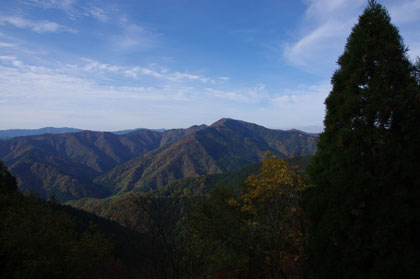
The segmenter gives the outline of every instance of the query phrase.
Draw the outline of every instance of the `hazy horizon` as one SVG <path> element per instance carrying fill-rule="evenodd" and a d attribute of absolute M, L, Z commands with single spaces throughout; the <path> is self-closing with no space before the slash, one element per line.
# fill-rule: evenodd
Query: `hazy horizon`
<path fill-rule="evenodd" d="M 192 126 L 180 127 L 162 127 L 158 128 L 154 127 L 132 127 L 122 129 L 110 130 L 102 130 L 90 129 L 86 129 L 82 127 L 59 126 L 45 126 L 30 128 L 12 128 L 0 129 L 0 131 L 19 130 L 36 130 L 48 128 L 65 129 L 65 128 L 72 129 L 87 130 L 105 132 L 116 132 L 123 131 L 140 129 L 159 130 L 181 129 L 185 129 L 191 127 Z M 275 127 L 265 127 L 274 130 L 290 130 L 294 129 L 309 133 L 320 133 L 325 128 L 322 126 L 304 126 L 302 127 L 285 127 L 281 128 Z M 209 126 L 219 120 L 217 120 L 210 123 L 198 123 L 193 125 L 207 125 Z M 258 123 L 253 123 L 262 126 L 264 126 Z M 234 120 L 240 120 L 239 118 Z"/>

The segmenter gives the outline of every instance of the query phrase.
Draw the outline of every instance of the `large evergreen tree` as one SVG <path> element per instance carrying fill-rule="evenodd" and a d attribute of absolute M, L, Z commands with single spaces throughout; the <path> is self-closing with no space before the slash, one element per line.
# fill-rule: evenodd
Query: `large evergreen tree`
<path fill-rule="evenodd" d="M 368 5 L 349 37 L 343 54 L 338 61 L 339 68 L 332 77 L 333 88 L 326 101 L 325 131 L 320 136 L 317 152 L 309 168 L 309 173 L 314 187 L 307 191 L 304 204 L 306 215 L 309 221 L 308 260 L 309 267 L 315 278 L 420 278 L 419 260 L 420 188 L 420 92 L 415 69 L 407 57 L 407 49 L 404 45 L 397 29 L 390 21 L 390 17 L 386 9 L 374 0 L 370 0 Z"/>

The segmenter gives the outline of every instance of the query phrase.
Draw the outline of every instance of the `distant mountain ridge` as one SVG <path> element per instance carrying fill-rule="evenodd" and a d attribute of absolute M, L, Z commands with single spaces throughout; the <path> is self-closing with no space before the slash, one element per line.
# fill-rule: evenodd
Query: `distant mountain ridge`
<path fill-rule="evenodd" d="M 284 158 L 311 155 L 315 152 L 317 137 L 298 131 L 285 131 L 268 129 L 258 125 L 242 121 L 224 118 L 210 125 L 199 125 L 184 129 L 175 129 L 163 131 L 140 129 L 121 135 L 108 132 L 80 131 L 80 132 L 19 137 L 0 141 L 0 157 L 18 179 L 20 188 L 39 193 L 44 198 L 54 195 L 60 202 L 87 197 L 96 197 L 100 198 L 129 191 L 146 191 L 162 187 L 177 179 L 233 171 L 259 161 L 265 151 L 270 151 Z"/>
<path fill-rule="evenodd" d="M 0 139 L 8 139 L 16 137 L 27 136 L 39 135 L 46 134 L 55 134 L 70 133 L 74 133 L 82 131 L 81 129 L 71 128 L 65 127 L 61 128 L 49 127 L 43 127 L 45 128 L 35 129 L 14 129 L 0 130 Z"/>
<path fill-rule="evenodd" d="M 28 136 L 33 136 L 47 134 L 54 134 L 75 133 L 80 132 L 85 130 L 75 128 L 71 128 L 65 127 L 61 128 L 49 127 L 43 127 L 45 128 L 33 129 L 14 129 L 0 130 L 0 139 L 9 139 L 17 137 Z M 140 130 L 144 130 L 141 128 L 132 129 L 115 131 L 109 132 L 118 135 L 123 135 Z M 168 131 L 165 129 L 151 129 L 151 131 L 162 132 Z"/>

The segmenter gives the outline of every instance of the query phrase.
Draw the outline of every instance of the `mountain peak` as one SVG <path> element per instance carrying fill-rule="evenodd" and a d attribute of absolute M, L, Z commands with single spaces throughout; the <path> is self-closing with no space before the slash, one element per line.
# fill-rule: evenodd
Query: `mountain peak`
<path fill-rule="evenodd" d="M 223 126 L 227 124 L 228 123 L 243 123 L 243 121 L 233 119 L 229 118 L 221 118 L 221 119 L 215 122 L 210 126 L 212 127 Z"/>

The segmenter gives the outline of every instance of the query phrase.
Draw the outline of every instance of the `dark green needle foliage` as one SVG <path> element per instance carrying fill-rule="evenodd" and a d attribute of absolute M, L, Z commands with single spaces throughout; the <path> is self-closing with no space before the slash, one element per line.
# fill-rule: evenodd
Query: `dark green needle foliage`
<path fill-rule="evenodd" d="M 338 60 L 339 67 L 332 77 L 333 88 L 326 101 L 325 131 L 321 134 L 317 151 L 309 168 L 309 174 L 314 185 L 306 194 L 304 206 L 309 222 L 308 261 L 311 274 L 316 278 L 420 278 L 419 228 L 420 222 L 420 97 L 418 70 L 407 58 L 407 50 L 386 9 L 375 1 L 371 0 L 349 37 L 343 54 Z"/>
<path fill-rule="evenodd" d="M 11 175 L 4 164 L 0 161 L 0 194 L 4 194 L 11 193 L 17 191 L 17 182 L 15 177 Z"/>

